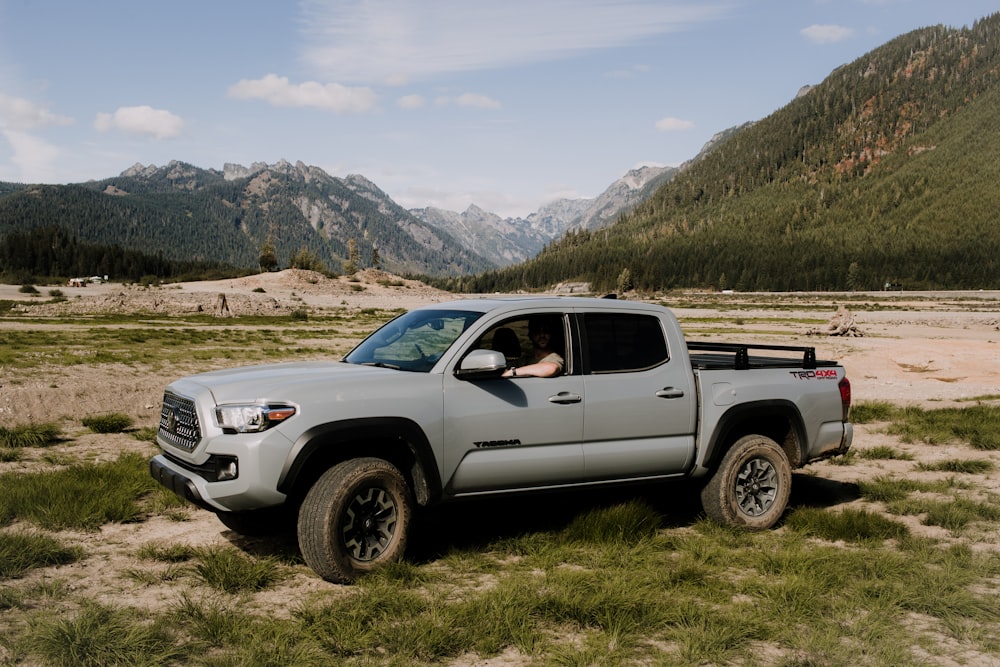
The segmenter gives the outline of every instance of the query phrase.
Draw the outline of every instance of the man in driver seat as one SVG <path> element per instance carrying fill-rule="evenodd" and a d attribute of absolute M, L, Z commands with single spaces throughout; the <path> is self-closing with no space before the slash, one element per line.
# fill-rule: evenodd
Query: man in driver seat
<path fill-rule="evenodd" d="M 561 339 L 562 328 L 558 318 L 552 317 L 536 316 L 529 318 L 528 331 L 533 348 L 531 354 L 525 355 L 503 374 L 504 377 L 550 377 L 562 373 L 565 365 L 564 359 L 558 350 L 562 350 Z"/>

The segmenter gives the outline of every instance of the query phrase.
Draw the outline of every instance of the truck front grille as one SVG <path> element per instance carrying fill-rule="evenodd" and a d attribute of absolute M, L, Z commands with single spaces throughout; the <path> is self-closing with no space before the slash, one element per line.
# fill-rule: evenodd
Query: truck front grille
<path fill-rule="evenodd" d="M 200 426 L 196 410 L 193 401 L 166 391 L 164 395 L 158 432 L 159 437 L 164 441 L 173 446 L 188 451 L 193 451 L 200 439 Z"/>

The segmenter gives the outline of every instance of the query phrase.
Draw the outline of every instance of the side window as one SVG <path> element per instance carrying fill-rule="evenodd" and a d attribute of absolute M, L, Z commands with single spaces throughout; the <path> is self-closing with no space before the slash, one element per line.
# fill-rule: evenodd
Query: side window
<path fill-rule="evenodd" d="M 658 319 L 650 315 L 589 313 L 584 315 L 584 323 L 590 372 L 597 373 L 636 371 L 651 368 L 667 361 L 669 357 L 663 333 Z"/>
<path fill-rule="evenodd" d="M 477 340 L 473 348 L 490 349 L 503 352 L 510 367 L 518 367 L 532 364 L 547 358 L 551 354 L 558 355 L 560 365 L 564 367 L 564 372 L 569 372 L 565 365 L 566 354 L 564 317 L 560 314 L 534 314 L 504 321 L 498 325 L 491 328 Z"/>

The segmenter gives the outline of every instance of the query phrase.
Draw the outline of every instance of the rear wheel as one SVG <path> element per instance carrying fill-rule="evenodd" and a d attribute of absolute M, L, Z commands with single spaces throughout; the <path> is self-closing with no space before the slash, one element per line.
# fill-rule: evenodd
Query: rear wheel
<path fill-rule="evenodd" d="M 298 523 L 298 541 L 303 556 L 307 564 L 324 579 L 336 583 L 349 583 L 382 564 L 400 560 L 404 554 L 413 505 L 410 491 L 401 473 L 387 461 L 375 458 L 361 458 L 343 462 L 325 472 L 310 489 L 300 509 Z"/>
<path fill-rule="evenodd" d="M 787 456 L 777 443 L 771 439 L 760 435 L 748 435 L 738 440 L 728 451 L 702 491 L 701 497 L 704 510 L 711 519 L 723 524 L 745 527 L 754 530 L 762 530 L 772 527 L 785 511 L 790 493 L 791 479 L 791 469 Z"/>

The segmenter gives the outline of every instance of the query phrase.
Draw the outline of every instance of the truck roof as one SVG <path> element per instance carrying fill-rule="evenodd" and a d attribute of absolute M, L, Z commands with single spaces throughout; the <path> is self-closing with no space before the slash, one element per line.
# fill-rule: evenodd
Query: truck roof
<path fill-rule="evenodd" d="M 500 309 L 514 309 L 522 307 L 545 308 L 560 310 L 579 309 L 598 310 L 602 309 L 615 310 L 639 310 L 662 313 L 666 310 L 664 307 L 648 303 L 607 298 L 536 295 L 517 295 L 513 296 L 492 296 L 478 297 L 472 296 L 454 300 L 421 306 L 420 309 L 435 309 L 446 308 L 487 312 Z"/>

